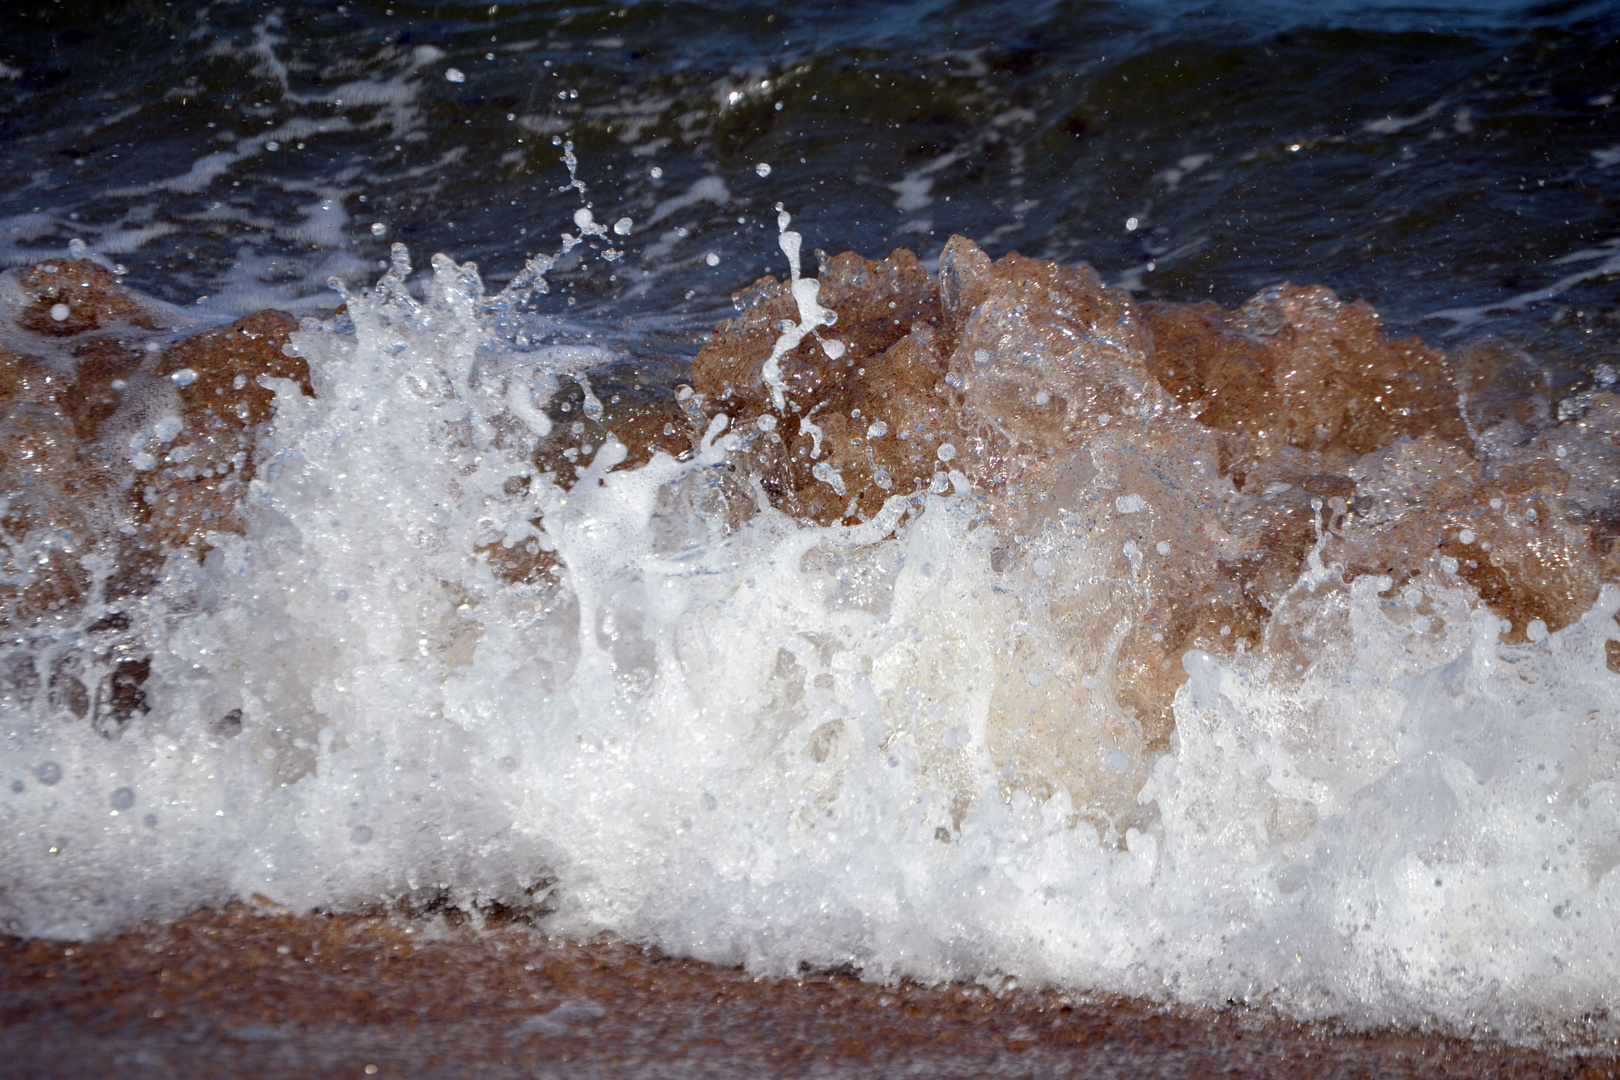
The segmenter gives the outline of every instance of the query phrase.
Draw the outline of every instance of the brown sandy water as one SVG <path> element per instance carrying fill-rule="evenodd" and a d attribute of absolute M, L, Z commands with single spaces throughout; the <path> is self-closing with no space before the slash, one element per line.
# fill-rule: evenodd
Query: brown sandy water
<path fill-rule="evenodd" d="M 1353 1031 L 1330 1025 L 1301 1025 L 1260 1010 L 1185 1010 L 1120 999 L 1080 1000 L 1055 992 L 991 991 L 980 985 L 879 985 L 836 973 L 765 979 L 612 941 L 579 944 L 553 940 L 522 922 L 492 918 L 476 929 L 457 914 L 412 917 L 384 914 L 293 917 L 263 907 L 233 905 L 85 944 L 4 939 L 0 958 L 0 1076 L 23 1078 L 139 1077 L 809 1077 L 1384 1078 L 1499 1077 L 1592 1079 L 1616 1075 L 1613 1058 L 1559 1054 L 1411 1031 Z"/>

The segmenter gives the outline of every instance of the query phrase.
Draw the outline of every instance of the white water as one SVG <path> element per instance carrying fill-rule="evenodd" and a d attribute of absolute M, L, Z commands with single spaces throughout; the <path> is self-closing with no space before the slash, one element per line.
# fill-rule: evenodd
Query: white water
<path fill-rule="evenodd" d="M 555 375 L 602 357 L 578 346 L 518 347 L 498 332 L 474 271 L 440 256 L 421 305 L 391 279 L 350 303 L 353 333 L 310 326 L 294 337 L 314 376 L 315 399 L 285 383 L 246 507 L 248 536 L 222 535 L 202 566 L 172 559 L 160 589 L 125 610 L 153 654 L 150 713 L 115 740 L 6 698 L 0 818 L 0 918 L 11 932 L 72 938 L 253 894 L 301 911 L 443 895 L 458 905 L 544 903 L 562 933 L 613 932 L 676 952 L 771 972 L 853 963 L 869 976 L 1033 981 L 1191 1002 L 1270 1001 L 1297 1015 L 1493 1028 L 1519 1038 L 1576 1028 L 1607 1039 L 1620 940 L 1620 705 L 1604 657 L 1620 595 L 1611 585 L 1588 618 L 1529 647 L 1500 646 L 1497 621 L 1451 578 L 1425 573 L 1392 600 L 1372 578 L 1347 586 L 1317 564 L 1276 618 L 1316 645 L 1309 669 L 1286 671 L 1265 656 L 1187 654 L 1173 753 L 1151 761 L 1068 698 L 1029 694 L 1047 720 L 1073 712 L 1063 750 L 1100 774 L 1145 779 L 1131 812 L 1102 823 L 1070 811 L 1088 792 L 1031 800 L 1019 770 L 1043 763 L 992 752 L 992 695 L 1037 687 L 1040 658 L 1064 653 L 1045 600 L 1056 585 L 1103 564 L 1084 532 L 1054 523 L 1031 544 L 1043 557 L 992 571 L 993 532 L 960 474 L 852 529 L 802 527 L 765 506 L 733 532 L 703 508 L 732 436 L 712 426 L 701 455 L 608 474 L 624 450 L 609 442 L 569 493 L 534 472 L 528 453 Z M 564 568 L 554 587 L 503 585 L 473 551 L 494 541 L 556 548 Z M 240 735 L 218 723 L 240 708 Z"/>

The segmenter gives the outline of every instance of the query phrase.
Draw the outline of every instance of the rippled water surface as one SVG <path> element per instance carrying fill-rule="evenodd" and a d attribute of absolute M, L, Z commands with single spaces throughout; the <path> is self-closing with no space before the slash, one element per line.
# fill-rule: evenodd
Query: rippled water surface
<path fill-rule="evenodd" d="M 370 281 L 391 240 L 475 260 L 498 282 L 571 226 L 557 139 L 574 141 L 598 216 L 638 222 L 622 263 L 579 270 L 562 292 L 593 310 L 701 330 L 734 289 L 781 265 L 770 206 L 787 202 L 814 246 L 876 254 L 907 244 L 927 259 L 956 231 L 988 249 L 1089 263 L 1144 295 L 1236 301 L 1277 280 L 1320 283 L 1372 302 L 1397 325 L 1435 338 L 1478 329 L 1520 336 L 1561 369 L 1582 369 L 1613 346 L 1614 203 L 1620 180 L 1618 15 L 1610 4 L 1476 4 L 1443 9 L 1385 4 L 909 3 L 778 6 L 766 4 L 137 4 L 9 5 L 0 22 L 0 260 L 16 264 L 63 252 L 73 238 L 128 268 L 130 282 L 170 300 L 226 312 L 331 306 L 326 277 Z"/>

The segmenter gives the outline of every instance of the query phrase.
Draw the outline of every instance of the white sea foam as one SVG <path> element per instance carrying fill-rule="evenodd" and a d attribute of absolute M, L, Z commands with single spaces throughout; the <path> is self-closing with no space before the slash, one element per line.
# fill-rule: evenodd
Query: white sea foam
<path fill-rule="evenodd" d="M 610 932 L 767 973 L 852 963 L 872 977 L 1001 977 L 1194 1002 L 1270 1001 L 1298 1015 L 1491 1027 L 1518 1036 L 1608 1015 L 1620 996 L 1620 709 L 1603 656 L 1620 595 L 1611 585 L 1587 618 L 1526 647 L 1500 645 L 1498 623 L 1456 579 L 1429 572 L 1395 592 L 1375 577 L 1345 585 L 1317 559 L 1273 620 L 1315 648 L 1302 670 L 1258 653 L 1186 655 L 1172 752 L 1149 761 L 1083 707 L 1088 673 L 1059 671 L 1060 637 L 1076 631 L 1047 605 L 1053 590 L 1117 559 L 1059 518 L 1029 540 L 1033 559 L 996 570 L 980 503 L 958 472 L 855 527 L 808 528 L 761 504 L 741 525 L 699 509 L 745 431 L 715 420 L 696 455 L 612 473 L 626 449 L 609 440 L 566 492 L 529 460 L 557 376 L 604 360 L 596 347 L 519 348 L 497 332 L 475 270 L 439 256 L 422 303 L 403 291 L 401 263 L 375 292 L 347 298 L 352 330 L 307 325 L 294 342 L 309 362 L 317 396 L 276 382 L 277 413 L 246 503 L 247 535 L 220 534 L 202 565 L 175 555 L 153 594 L 123 609 L 152 655 L 151 712 L 114 741 L 50 712 L 46 691 L 6 684 L 0 821 L 0 917 L 12 932 L 80 938 L 150 915 L 256 894 L 301 911 L 411 896 L 546 905 L 563 933 Z M 1044 750 L 992 749 L 991 700 L 1008 685 L 1071 732 L 1062 748 L 1139 787 L 1136 810 L 1108 821 L 1075 812 L 1085 791 L 1034 799 L 1020 779 Z M 504 584 L 475 550 L 493 544 L 537 545 L 560 558 L 554 584 Z M 33 643 L 42 671 L 78 639 Z M 557 340 L 558 326 L 536 321 L 525 333 Z"/>

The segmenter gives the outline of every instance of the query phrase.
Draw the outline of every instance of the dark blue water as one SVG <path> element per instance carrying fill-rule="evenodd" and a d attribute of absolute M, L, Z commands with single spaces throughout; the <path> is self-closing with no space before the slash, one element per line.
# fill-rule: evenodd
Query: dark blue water
<path fill-rule="evenodd" d="M 62 253 L 78 238 L 150 293 L 230 314 L 272 304 L 304 310 L 335 305 L 327 277 L 368 283 L 392 240 L 477 261 L 492 282 L 510 277 L 533 250 L 554 250 L 576 204 L 555 142 L 572 140 L 597 218 L 635 220 L 622 262 L 560 274 L 554 303 L 701 332 L 740 286 L 781 265 L 771 207 L 784 202 L 813 246 L 878 254 L 903 244 L 931 257 L 957 231 L 988 248 L 1089 263 L 1144 295 L 1234 303 L 1276 280 L 1321 283 L 1375 304 L 1397 328 L 1441 340 L 1492 332 L 1516 339 L 1569 376 L 1614 354 L 1616 198 L 1620 195 L 1620 10 L 1610 3 L 1480 3 L 1447 8 L 1392 4 L 995 3 L 757 4 L 145 3 L 7 4 L 0 33 L 0 263 L 19 264 Z"/>

